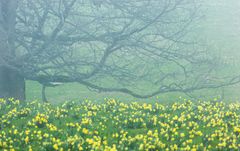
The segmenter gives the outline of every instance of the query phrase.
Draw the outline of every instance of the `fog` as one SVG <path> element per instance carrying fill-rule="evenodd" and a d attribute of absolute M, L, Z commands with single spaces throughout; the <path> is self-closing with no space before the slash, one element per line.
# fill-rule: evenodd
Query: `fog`
<path fill-rule="evenodd" d="M 239 48 L 240 30 L 239 26 L 240 22 L 239 16 L 240 12 L 239 10 L 240 2 L 236 0 L 227 1 L 221 0 L 219 1 L 207 1 L 205 6 L 203 6 L 206 10 L 205 14 L 205 18 L 203 21 L 203 26 L 205 30 L 203 35 L 206 35 L 209 45 L 213 47 L 215 46 L 218 51 L 224 53 L 220 55 L 234 56 L 238 58 L 240 53 Z"/>
<path fill-rule="evenodd" d="M 168 151 L 227 150 L 240 150 L 240 20 L 240 0 L 234 0 L 17 0 L 0 0 L 0 150 L 59 151 L 69 150 L 104 151 L 147 151 L 164 150 Z"/>
<path fill-rule="evenodd" d="M 1 51 L 1 97 L 16 97 L 24 100 L 39 99 L 47 100 L 46 92 L 52 100 L 51 94 L 61 92 L 64 96 L 57 96 L 61 98 L 70 99 L 81 97 L 102 96 L 109 95 L 115 97 L 122 96 L 133 99 L 147 99 L 158 96 L 166 99 L 180 95 L 197 99 L 202 97 L 202 93 L 207 97 L 222 96 L 223 90 L 229 100 L 239 96 L 234 93 L 228 94 L 238 84 L 239 78 L 238 66 L 240 30 L 239 9 L 240 2 L 236 1 L 192 1 L 188 0 L 180 1 L 168 1 L 164 0 L 158 1 L 68 1 L 31 1 L 25 0 L 18 3 L 10 2 L 3 2 L 1 11 L 2 16 L 1 39 L 2 46 Z M 82 92 L 81 96 L 72 95 L 78 91 Z M 205 95 L 206 91 L 211 93 Z"/>
<path fill-rule="evenodd" d="M 41 1 L 31 2 L 26 0 L 18 3 L 10 2 L 2 2 L 2 28 L 1 71 L 2 75 L 1 82 L 1 96 L 14 97 L 22 99 L 40 99 L 47 100 L 46 93 L 52 94 L 62 90 L 66 99 L 79 98 L 66 91 L 72 88 L 70 92 L 77 93 L 76 89 L 83 93 L 81 97 L 86 97 L 102 95 L 119 96 L 124 96 L 141 99 L 147 99 L 153 97 L 179 95 L 191 96 L 195 98 L 201 98 L 201 93 L 205 93 L 205 90 L 212 93 L 204 95 L 211 97 L 222 95 L 222 89 L 227 88 L 226 93 L 229 100 L 238 97 L 235 93 L 231 94 L 227 92 L 238 84 L 239 46 L 240 31 L 239 8 L 240 3 L 236 0 L 228 1 L 172 1 L 134 1 L 130 2 L 124 1 L 74 1 L 70 2 L 62 1 Z M 11 12 L 6 9 L 15 10 Z M 38 87 L 42 85 L 42 90 Z"/>

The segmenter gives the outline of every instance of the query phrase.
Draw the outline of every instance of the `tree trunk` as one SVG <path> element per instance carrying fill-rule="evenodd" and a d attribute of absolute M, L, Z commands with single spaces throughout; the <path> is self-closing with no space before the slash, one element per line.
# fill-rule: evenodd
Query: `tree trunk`
<path fill-rule="evenodd" d="M 9 98 L 11 97 L 16 99 L 25 100 L 25 82 L 24 77 L 21 76 L 17 70 L 16 67 L 10 64 L 11 60 L 16 59 L 15 48 L 15 36 L 16 38 L 15 32 L 16 18 L 17 0 L 0 0 L 0 97 L 3 98 Z"/>
<path fill-rule="evenodd" d="M 23 77 L 17 72 L 11 69 L 4 67 L 0 67 L 0 97 L 3 98 L 13 98 L 21 100 L 25 100 L 25 81 Z"/>
<path fill-rule="evenodd" d="M 48 102 L 47 99 L 45 91 L 46 89 L 46 87 L 43 83 L 42 88 L 42 101 L 46 103 Z"/>

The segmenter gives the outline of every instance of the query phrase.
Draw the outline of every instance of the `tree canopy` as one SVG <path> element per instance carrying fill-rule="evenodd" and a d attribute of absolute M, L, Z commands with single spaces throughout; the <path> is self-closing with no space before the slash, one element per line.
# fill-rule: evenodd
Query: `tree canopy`
<path fill-rule="evenodd" d="M 161 93 L 172 92 L 184 92 L 186 93 L 205 88 L 216 88 L 221 86 L 238 82 L 238 77 L 229 79 L 224 81 L 220 78 L 216 78 L 216 63 L 211 56 L 206 53 L 205 48 L 201 47 L 194 29 L 201 16 L 199 14 L 199 3 L 193 0 L 111 0 L 22 0 L 15 3 L 15 11 L 5 10 L 3 6 L 10 5 L 5 3 L 15 2 L 3 0 L 1 4 L 1 28 L 7 37 L 8 47 L 1 46 L 1 65 L 15 71 L 26 80 L 32 80 L 37 81 L 43 85 L 47 85 L 52 82 L 77 82 L 94 90 L 103 91 L 116 91 L 126 93 L 139 98 L 147 98 Z M 12 17 L 12 23 L 7 21 Z"/>

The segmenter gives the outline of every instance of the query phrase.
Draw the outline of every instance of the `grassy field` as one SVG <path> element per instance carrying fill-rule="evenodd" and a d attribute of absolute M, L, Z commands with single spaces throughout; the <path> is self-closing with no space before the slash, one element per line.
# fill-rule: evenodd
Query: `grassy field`
<path fill-rule="evenodd" d="M 129 95 L 121 93 L 110 93 L 104 92 L 100 93 L 95 91 L 91 91 L 87 88 L 77 83 L 69 83 L 61 86 L 55 87 L 50 87 L 46 89 L 46 94 L 50 102 L 56 104 L 63 103 L 61 102 L 72 100 L 83 100 L 87 99 L 97 101 L 102 101 L 106 98 L 113 98 L 117 100 L 120 100 L 124 102 L 138 101 L 139 102 L 152 102 L 164 100 L 167 100 L 171 102 L 175 99 L 182 95 L 181 93 L 169 94 L 170 93 L 159 96 L 156 96 L 151 98 L 145 99 L 141 99 L 135 98 Z M 27 100 L 41 100 L 41 86 L 39 83 L 31 81 L 27 81 L 26 88 L 27 92 Z"/>
<path fill-rule="evenodd" d="M 0 150 L 27 150 L 32 151 L 37 150 L 41 151 L 48 150 L 58 150 L 62 151 L 67 150 L 102 150 L 107 151 L 128 150 L 147 150 L 151 151 L 158 150 L 181 150 L 185 151 L 210 150 L 240 150 L 240 103 L 225 103 L 216 101 L 194 102 L 185 100 L 180 103 L 172 103 L 168 105 L 164 105 L 160 103 L 136 103 L 138 102 L 125 103 L 114 100 L 106 100 L 101 103 L 95 103 L 87 100 L 78 102 L 69 102 L 56 106 L 34 102 L 22 104 L 18 101 L 1 99 L 0 102 Z"/>
<path fill-rule="evenodd" d="M 135 98 L 129 95 L 121 93 L 105 93 L 107 92 L 102 93 L 91 91 L 84 86 L 80 85 L 76 83 L 71 83 L 69 84 L 65 84 L 61 86 L 55 87 L 50 87 L 46 89 L 46 93 L 47 97 L 51 103 L 56 104 L 58 104 L 66 101 L 77 100 L 85 100 L 85 99 L 97 101 L 101 102 L 106 98 L 113 98 L 117 100 L 119 100 L 123 102 L 130 102 L 134 101 L 141 102 L 146 102 L 150 103 L 154 102 L 169 103 L 175 102 L 180 100 L 177 99 L 180 97 L 189 99 L 200 98 L 206 100 L 210 100 L 214 98 L 219 98 L 222 94 L 222 89 L 216 90 L 207 90 L 197 91 L 193 94 L 194 98 L 192 98 L 182 93 L 169 93 L 163 94 L 150 98 L 145 99 L 141 99 Z M 31 81 L 27 81 L 26 87 L 27 93 L 27 100 L 31 101 L 34 100 L 41 102 L 41 86 L 39 83 Z M 231 102 L 234 101 L 239 100 L 240 94 L 239 96 L 240 85 L 234 85 L 236 86 L 231 86 L 224 88 L 224 96 L 223 100 L 226 100 Z"/>
<path fill-rule="evenodd" d="M 240 84 L 215 90 L 211 89 L 197 91 L 191 94 L 192 96 L 181 93 L 167 93 L 145 99 L 139 99 L 123 93 L 102 93 L 91 91 L 84 86 L 77 83 L 67 83 L 60 86 L 47 88 L 46 93 L 49 103 L 41 103 L 41 85 L 33 81 L 26 81 L 26 92 L 27 100 L 26 102 L 10 99 L 8 100 L 0 99 L 0 150 L 8 150 L 51 151 L 80 150 L 93 151 L 97 150 L 110 151 L 114 151 L 118 150 L 123 151 L 147 150 L 151 151 L 160 150 L 176 151 L 181 150 L 185 151 L 216 150 L 240 150 Z M 216 70 L 218 70 L 216 76 L 231 76 L 239 74 L 240 56 L 239 47 L 240 27 L 238 0 L 234 0 L 231 2 L 224 0 L 219 0 L 215 5 L 210 6 L 213 2 L 209 1 L 209 5 L 204 5 L 207 11 L 203 17 L 204 19 L 197 26 L 199 42 L 204 44 L 202 49 L 207 50 L 209 54 L 216 56 Z M 149 91 L 153 88 L 144 85 Z M 109 82 L 104 84 L 113 84 Z"/>

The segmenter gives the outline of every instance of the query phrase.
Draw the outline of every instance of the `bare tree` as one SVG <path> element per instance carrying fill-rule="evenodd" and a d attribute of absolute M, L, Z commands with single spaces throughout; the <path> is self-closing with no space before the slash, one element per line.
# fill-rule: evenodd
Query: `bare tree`
<path fill-rule="evenodd" d="M 1 55 L 3 50 L 12 50 L 15 54 L 8 54 L 1 56 L 2 61 L 0 63 L 1 67 L 13 70 L 12 71 L 25 79 L 37 81 L 45 86 L 53 82 L 77 82 L 90 88 L 95 90 L 112 92 L 114 91 L 126 93 L 139 98 L 147 98 L 161 93 L 181 91 L 186 93 L 196 90 L 207 88 L 216 88 L 240 80 L 236 77 L 230 81 L 210 80 L 214 73 L 214 66 L 210 57 L 206 55 L 205 51 L 199 48 L 196 41 L 194 40 L 193 27 L 198 19 L 198 3 L 192 0 L 98 0 L 20 0 L 16 12 L 7 13 L 8 16 L 15 14 L 12 21 L 17 23 L 6 25 L 12 30 L 10 31 L 2 27 L 6 20 L 1 21 L 1 32 L 6 32 L 14 34 L 8 44 L 9 48 L 5 49 L 6 46 L 1 46 Z M 5 95 L 1 89 L 0 92 L 4 97 L 16 97 L 23 98 L 24 94 L 20 97 L 11 93 Z M 4 82 L 10 86 L 15 85 L 8 82 Z M 5 80 L 1 76 L 0 80 Z M 3 13 L 0 17 L 4 18 Z M 2 13 L 6 11 L 1 9 Z"/>

